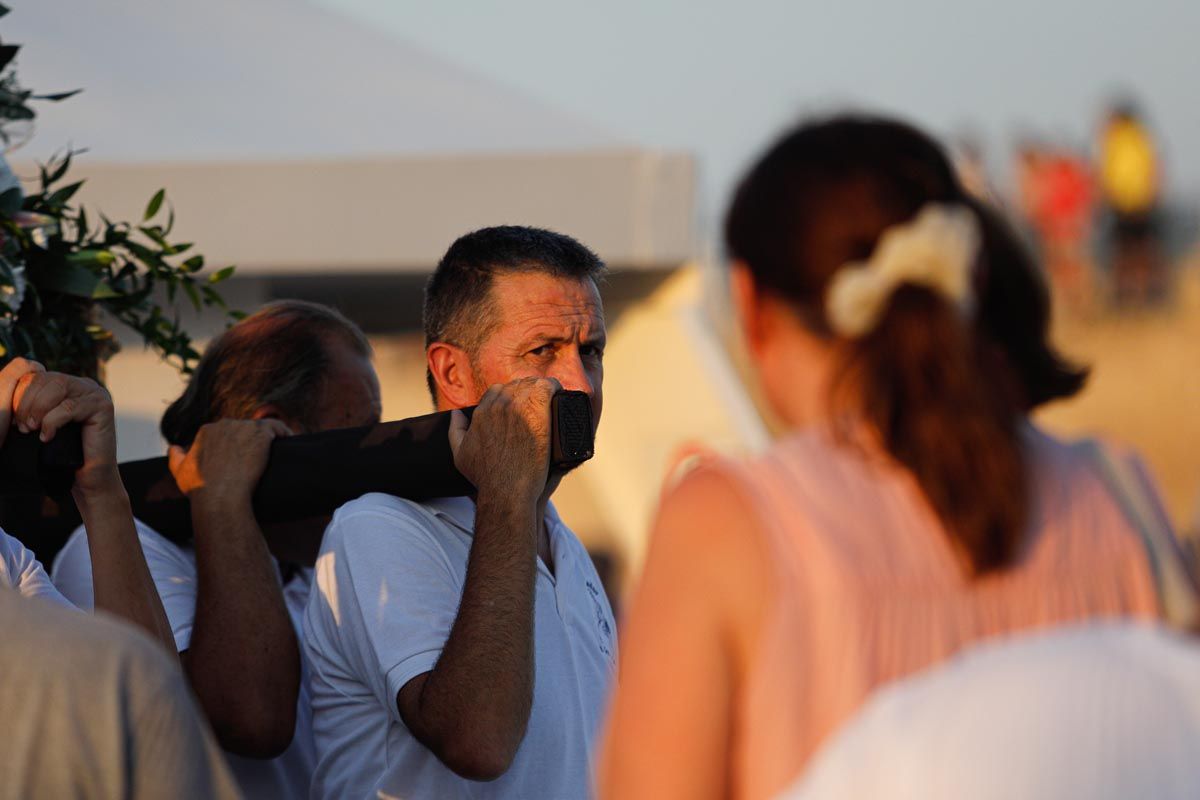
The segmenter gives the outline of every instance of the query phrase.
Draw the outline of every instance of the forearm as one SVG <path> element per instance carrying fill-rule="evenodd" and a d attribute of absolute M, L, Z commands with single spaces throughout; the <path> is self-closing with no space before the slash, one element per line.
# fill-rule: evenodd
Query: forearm
<path fill-rule="evenodd" d="M 458 748 L 488 751 L 506 767 L 522 740 L 531 707 L 534 677 L 534 589 L 536 574 L 537 503 L 516 503 L 481 494 L 477 505 L 476 526 L 459 610 L 439 661 L 423 685 L 419 706 L 421 723 L 435 750 L 442 757 Z"/>
<path fill-rule="evenodd" d="M 76 493 L 76 503 L 84 523 L 92 567 L 94 607 L 121 617 L 143 629 L 165 646 L 172 655 L 176 653 L 175 641 L 160 598 L 147 565 L 138 537 L 127 494 L 118 481 L 110 490 L 93 494 Z"/>
<path fill-rule="evenodd" d="M 278 574 L 248 501 L 240 502 L 192 501 L 197 567 L 197 603 L 190 644 L 183 660 L 190 682 L 222 745 L 239 754 L 263 757 L 286 747 L 292 733 L 300 676 L 300 660 L 298 644 L 279 585 Z"/>

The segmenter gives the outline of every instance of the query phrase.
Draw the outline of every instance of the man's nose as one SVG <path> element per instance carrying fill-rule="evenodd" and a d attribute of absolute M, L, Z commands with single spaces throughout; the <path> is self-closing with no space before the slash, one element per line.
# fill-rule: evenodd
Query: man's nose
<path fill-rule="evenodd" d="M 563 357 L 556 366 L 553 377 L 557 379 L 564 389 L 570 391 L 583 391 L 590 395 L 594 393 L 594 386 L 579 354 L 572 353 Z"/>

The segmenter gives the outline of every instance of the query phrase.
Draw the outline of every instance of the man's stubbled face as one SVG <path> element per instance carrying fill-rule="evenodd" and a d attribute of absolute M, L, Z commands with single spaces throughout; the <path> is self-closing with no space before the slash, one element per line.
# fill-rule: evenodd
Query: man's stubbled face
<path fill-rule="evenodd" d="M 606 339 L 602 305 L 598 290 L 591 279 L 562 278 L 544 273 L 502 273 L 495 276 L 490 291 L 491 331 L 473 355 L 473 374 L 477 399 L 491 386 L 527 377 L 553 377 L 567 390 L 584 391 L 591 399 L 594 425 L 598 425 L 602 409 L 603 358 Z"/>

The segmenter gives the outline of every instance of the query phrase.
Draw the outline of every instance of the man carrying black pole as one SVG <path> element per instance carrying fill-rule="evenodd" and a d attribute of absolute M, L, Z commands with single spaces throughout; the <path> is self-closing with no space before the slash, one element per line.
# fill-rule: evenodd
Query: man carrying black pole
<path fill-rule="evenodd" d="M 252 799 L 306 797 L 315 760 L 299 630 L 311 583 L 312 570 L 278 563 L 270 554 L 250 502 L 265 465 L 273 438 L 378 423 L 381 396 L 368 342 L 359 329 L 331 308 L 296 300 L 271 303 L 217 337 L 206 350 L 183 395 L 163 414 L 162 433 L 170 445 L 169 464 L 179 488 L 190 498 L 192 544 L 180 545 L 178 532 L 153 530 L 139 519 L 138 536 L 168 618 L 188 681 L 224 750 L 243 793 Z M 76 532 L 55 560 L 52 577 L 59 590 L 77 606 L 92 606 L 92 572 L 84 534 Z"/>
<path fill-rule="evenodd" d="M 600 419 L 605 327 L 596 282 L 605 268 L 595 255 L 570 237 L 538 229 L 511 227 L 487 228 L 461 237 L 447 252 L 426 287 L 425 326 L 428 380 L 439 411 L 478 405 L 471 420 L 456 412 L 449 432 L 456 465 L 477 489 L 473 498 L 445 498 L 422 503 L 371 493 L 340 508 L 325 534 L 305 623 L 318 758 L 312 797 L 586 797 L 590 792 L 589 759 L 616 659 L 615 624 L 601 584 L 585 550 L 548 502 L 563 475 L 550 469 L 550 403 L 558 389 L 582 391 L 591 399 L 593 421 Z"/>

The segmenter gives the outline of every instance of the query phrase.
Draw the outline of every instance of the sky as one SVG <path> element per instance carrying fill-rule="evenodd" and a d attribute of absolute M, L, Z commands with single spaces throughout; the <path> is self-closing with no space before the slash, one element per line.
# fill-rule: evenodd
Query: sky
<path fill-rule="evenodd" d="M 1117 91 L 1134 93 L 1162 138 L 1170 172 L 1168 191 L 1185 196 L 1200 196 L 1200 107 L 1194 87 L 1200 75 L 1200 3 L 1195 0 L 1009 0 L 1003 3 L 966 0 L 715 1 L 711 0 L 475 0 L 465 3 L 400 0 L 311 0 L 408 41 L 574 115 L 635 144 L 695 152 L 701 171 L 700 215 L 710 219 L 719 214 L 730 186 L 752 156 L 785 124 L 803 114 L 850 106 L 899 113 L 948 137 L 968 132 L 982 140 L 999 183 L 1007 181 L 1009 147 L 1017 137 L 1032 135 L 1086 149 L 1105 103 Z"/>

